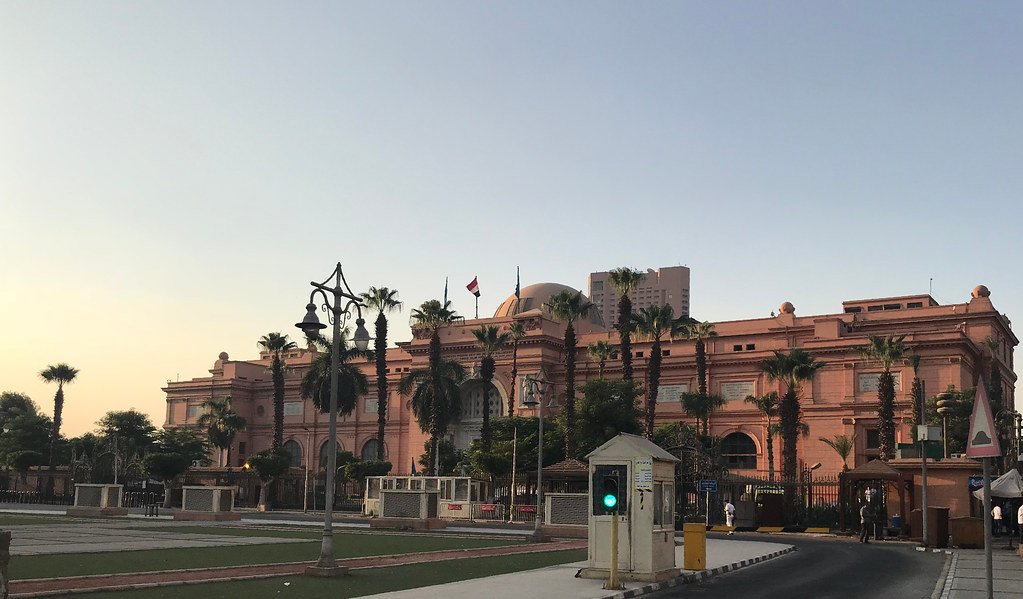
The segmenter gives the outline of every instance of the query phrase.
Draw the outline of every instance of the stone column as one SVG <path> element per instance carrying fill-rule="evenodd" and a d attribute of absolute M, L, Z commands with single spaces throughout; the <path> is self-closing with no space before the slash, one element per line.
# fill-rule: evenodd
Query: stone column
<path fill-rule="evenodd" d="M 0 599 L 7 599 L 9 594 L 8 573 L 8 567 L 10 559 L 10 553 L 11 531 L 0 531 Z"/>

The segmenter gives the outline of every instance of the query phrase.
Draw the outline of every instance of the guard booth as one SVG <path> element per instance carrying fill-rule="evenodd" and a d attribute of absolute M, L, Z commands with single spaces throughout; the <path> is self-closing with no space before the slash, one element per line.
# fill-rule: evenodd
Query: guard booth
<path fill-rule="evenodd" d="M 660 581 L 679 576 L 681 572 L 675 564 L 674 517 L 675 496 L 674 471 L 678 459 L 644 437 L 621 433 L 588 455 L 590 479 L 589 490 L 589 504 L 588 567 L 580 571 L 579 576 L 587 578 L 608 578 L 610 574 L 613 539 L 612 529 L 617 529 L 618 579 L 625 581 Z"/>

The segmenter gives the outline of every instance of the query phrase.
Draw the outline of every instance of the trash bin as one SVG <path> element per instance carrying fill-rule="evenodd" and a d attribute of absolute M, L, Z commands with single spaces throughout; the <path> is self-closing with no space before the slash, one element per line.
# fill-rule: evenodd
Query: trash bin
<path fill-rule="evenodd" d="M 901 530 L 903 527 L 902 517 L 897 514 L 892 516 L 892 528 L 902 531 Z"/>
<path fill-rule="evenodd" d="M 683 526 L 683 537 L 684 541 L 683 546 L 683 568 L 686 570 L 702 570 L 706 569 L 706 537 L 707 529 L 705 524 L 701 523 L 685 523 Z"/>

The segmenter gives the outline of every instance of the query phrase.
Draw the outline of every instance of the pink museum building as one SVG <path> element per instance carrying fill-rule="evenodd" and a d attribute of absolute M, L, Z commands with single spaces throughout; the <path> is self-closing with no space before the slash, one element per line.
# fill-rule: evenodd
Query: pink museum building
<path fill-rule="evenodd" d="M 929 294 L 842 302 L 842 310 L 833 314 L 798 316 L 792 303 L 784 302 L 774 317 L 713 323 L 717 336 L 707 342 L 709 390 L 727 401 L 711 418 L 711 433 L 725 438 L 727 460 L 734 472 L 766 471 L 765 419 L 743 398 L 782 390 L 778 383 L 768 381 L 758 365 L 774 351 L 802 348 L 827 364 L 802 390 L 802 404 L 810 435 L 800 441 L 799 457 L 805 464 L 822 463 L 821 474 L 839 472 L 843 463 L 833 450 L 818 439 L 839 434 L 856 435 L 856 449 L 848 464 L 852 468 L 877 456 L 876 389 L 880 366 L 864 360 L 859 353 L 868 335 L 905 335 L 908 348 L 922 357 L 918 372 L 930 396 L 954 384 L 958 389 L 973 387 L 987 373 L 991 353 L 982 341 L 990 336 L 1000 342 L 994 357 L 1004 380 L 1003 398 L 1010 407 L 1014 405 L 1013 349 L 1018 343 L 1007 318 L 993 307 L 987 287 L 977 286 L 968 302 L 940 306 Z M 233 468 L 242 465 L 247 457 L 269 446 L 272 435 L 272 391 L 268 356 L 236 361 L 223 352 L 205 377 L 167 383 L 167 427 L 195 424 L 205 398 L 232 396 L 235 409 L 249 422 L 232 447 Z M 491 318 L 465 321 L 440 331 L 445 356 L 463 363 L 472 373 L 480 358 L 470 330 L 488 323 L 506 329 L 515 320 L 523 323 L 527 332 L 518 349 L 518 377 L 543 372 L 563 391 L 564 373 L 562 338 L 564 327 L 541 310 L 544 302 L 567 286 L 547 283 L 523 287 L 520 300 L 510 296 Z M 409 473 L 427 440 L 397 388 L 398 381 L 408 370 L 426 366 L 428 338 L 417 336 L 388 350 L 390 392 L 384 450 L 396 473 Z M 286 354 L 285 447 L 293 454 L 294 464 L 315 470 L 326 458 L 327 418 L 299 395 L 299 383 L 315 352 L 298 348 Z M 696 387 L 694 342 L 678 340 L 664 343 L 661 386 L 656 409 L 657 424 L 687 420 L 677 396 Z M 339 421 L 339 445 L 359 456 L 376 456 L 377 412 L 375 386 L 369 395 L 360 399 L 356 411 Z M 460 449 L 479 435 L 482 416 L 482 381 L 472 377 L 462 385 L 462 417 L 448 434 Z M 617 344 L 617 331 L 608 331 L 597 313 L 576 326 L 579 337 L 578 383 L 597 376 L 598 364 L 589 360 L 584 346 L 601 338 Z M 902 364 L 894 366 L 897 394 L 897 441 L 909 442 L 911 367 Z M 490 409 L 494 416 L 506 414 L 511 381 L 511 347 L 499 352 Z M 650 353 L 650 341 L 634 341 L 636 379 L 642 380 Z M 605 367 L 606 377 L 621 377 L 620 362 L 611 361 Z M 366 362 L 361 368 L 374 381 L 374 365 Z M 532 417 L 534 411 L 514 406 L 514 413 Z"/>

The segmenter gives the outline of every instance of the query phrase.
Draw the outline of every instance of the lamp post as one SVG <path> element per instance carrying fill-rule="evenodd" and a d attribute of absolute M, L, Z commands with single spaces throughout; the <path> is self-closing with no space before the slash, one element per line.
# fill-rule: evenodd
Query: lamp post
<path fill-rule="evenodd" d="M 953 407 L 956 402 L 951 393 L 944 392 L 938 395 L 939 399 L 936 403 L 937 407 L 937 412 L 942 416 L 943 426 L 943 457 L 948 459 L 948 446 L 947 423 L 948 414 L 953 411 Z"/>
<path fill-rule="evenodd" d="M 552 386 L 551 382 L 547 378 L 542 368 L 537 376 L 529 375 L 525 376 L 525 384 L 528 392 L 523 396 L 522 403 L 525 407 L 536 407 L 538 416 L 538 458 L 537 462 L 536 507 L 534 529 L 534 539 L 538 539 L 542 536 L 543 508 L 542 481 L 543 459 L 543 415 L 544 401 Z"/>
<path fill-rule="evenodd" d="M 316 295 L 320 294 L 323 302 L 322 309 L 328 313 L 328 320 L 333 326 L 330 367 L 329 430 L 327 477 L 325 484 L 326 497 L 324 513 L 324 526 L 320 555 L 316 565 L 306 568 L 306 574 L 317 576 L 341 576 L 347 574 L 347 568 L 337 566 L 333 551 L 332 516 L 336 462 L 336 453 L 339 355 L 342 326 L 351 316 L 351 308 L 355 308 L 357 312 L 356 329 L 353 339 L 356 348 L 363 352 L 369 347 L 370 337 L 361 314 L 361 308 L 366 307 L 345 281 L 340 261 L 329 277 L 321 283 L 311 282 L 312 289 L 304 318 L 295 326 L 302 330 L 308 339 L 315 339 L 326 326 L 320 322 L 317 316 Z M 333 288 L 327 285 L 334 279 Z"/>
<path fill-rule="evenodd" d="M 818 469 L 822 467 L 822 462 L 817 462 L 810 467 L 808 471 L 809 478 L 808 479 L 809 485 L 808 492 L 809 500 L 809 504 L 808 509 L 812 509 L 814 501 L 813 472 Z"/>

